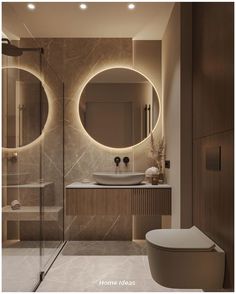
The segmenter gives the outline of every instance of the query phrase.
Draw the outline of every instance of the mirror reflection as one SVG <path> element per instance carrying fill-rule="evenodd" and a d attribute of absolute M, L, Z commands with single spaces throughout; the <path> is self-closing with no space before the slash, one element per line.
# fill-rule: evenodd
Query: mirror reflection
<path fill-rule="evenodd" d="M 134 70 L 123 68 L 113 68 L 102 72 L 98 74 L 88 82 L 83 91 L 80 98 L 79 109 L 80 118 L 83 125 L 88 134 L 99 143 L 111 147 L 120 148 L 132 146 L 144 140 L 150 133 L 156 125 L 159 115 L 159 102 L 157 94 L 152 84 L 142 75 Z"/>
<path fill-rule="evenodd" d="M 32 74 L 27 71 L 16 68 L 4 68 L 2 71 L 2 105 L 3 109 L 2 122 L 3 135 L 2 137 L 3 147 L 12 148 L 20 147 L 30 143 L 40 136 L 47 119 L 48 111 L 48 103 L 46 94 L 40 80 Z"/>

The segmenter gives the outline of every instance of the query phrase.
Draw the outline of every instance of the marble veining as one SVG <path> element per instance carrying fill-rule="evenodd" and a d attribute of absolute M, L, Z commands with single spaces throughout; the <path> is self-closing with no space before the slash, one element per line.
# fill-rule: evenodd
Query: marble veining
<path fill-rule="evenodd" d="M 31 292 L 39 281 L 40 263 L 40 241 L 8 241 L 3 243 L 2 256 L 2 292 Z M 59 241 L 48 241 L 43 243 L 43 247 L 42 266 L 46 264 L 51 255 L 53 254 L 60 243 Z"/>
<path fill-rule="evenodd" d="M 65 232 L 67 235 L 69 240 L 89 240 L 93 241 L 102 240 L 132 240 L 132 218 L 131 216 L 95 215 L 87 215 L 85 216 L 78 216 L 71 218 L 71 223 L 69 229 Z"/>
<path fill-rule="evenodd" d="M 53 211 L 53 207 L 63 207 L 63 118 L 63 85 L 62 81 L 48 63 L 47 57 L 41 56 L 35 52 L 26 52 L 21 57 L 15 58 L 10 57 L 4 58 L 3 66 L 14 66 L 27 69 L 27 71 L 36 73 L 41 79 L 49 100 L 50 108 L 53 110 L 50 113 L 49 122 L 43 130 L 41 140 L 36 144 L 31 145 L 18 149 L 18 161 L 13 163 L 6 159 L 10 153 L 9 150 L 3 150 L 4 166 L 4 172 L 8 173 L 25 172 L 29 173 L 27 184 L 4 187 L 3 192 L 3 206 L 9 205 L 12 200 L 16 199 L 20 200 L 22 206 L 31 207 L 40 207 L 40 199 L 45 206 L 49 206 Z M 39 240 L 40 238 L 39 221 L 8 221 L 4 228 L 4 239 Z M 43 235 L 45 239 L 54 240 L 57 238 L 58 241 L 63 239 L 63 215 L 60 211 L 59 217 L 47 221 L 49 218 L 43 222 Z M 28 38 L 22 38 L 19 42 L 19 47 L 40 47 L 39 43 L 36 39 Z M 38 183 L 44 180 L 44 184 Z"/>
<path fill-rule="evenodd" d="M 122 66 L 139 69 L 148 75 L 148 71 L 153 79 L 153 70 L 156 69 L 155 64 L 150 70 L 150 63 L 144 63 L 136 62 L 138 57 L 133 55 L 135 45 L 130 38 L 38 38 L 37 42 L 44 48 L 45 56 L 49 63 L 63 80 L 65 84 L 64 112 L 65 116 L 65 184 L 68 185 L 74 182 L 82 181 L 84 179 L 93 180 L 92 173 L 99 170 L 114 171 L 114 157 L 118 155 L 123 157 L 127 156 L 131 159 L 128 168 L 121 166 L 121 171 L 128 171 L 139 170 L 143 171 L 152 164 L 151 160 L 147 156 L 150 144 L 149 140 L 133 148 L 128 148 L 124 150 L 108 149 L 97 144 L 86 135 L 79 122 L 78 113 L 78 101 L 81 89 L 88 79 L 98 72 L 109 67 Z M 114 225 L 116 217 L 97 217 L 77 218 L 65 216 L 65 238 L 71 240 L 77 240 L 82 237 L 90 239 L 95 235 L 102 240 L 105 236 L 111 238 L 113 233 L 115 240 L 118 236 L 117 233 L 119 227 L 120 235 L 124 238 L 128 237 L 122 234 L 122 228 L 126 226 L 129 221 L 122 216 Z M 53 81 L 51 71 L 47 70 L 45 77 L 48 81 Z M 161 123 L 154 135 L 155 138 L 159 138 L 161 131 Z M 161 85 L 161 81 L 154 79 L 155 84 Z M 160 55 L 156 57 L 160 62 Z M 109 231 L 113 223 L 114 227 Z M 52 90 L 58 92 L 57 88 Z M 49 148 L 47 154 L 51 151 Z M 57 164 L 56 160 L 52 161 Z"/>
<path fill-rule="evenodd" d="M 178 289 L 172 289 L 164 287 L 158 284 L 152 279 L 146 254 L 145 243 L 127 242 L 105 242 L 101 241 L 95 242 L 75 242 L 67 242 L 66 246 L 61 253 L 38 288 L 37 292 L 181 292 L 198 291 L 200 290 Z"/>
<path fill-rule="evenodd" d="M 42 160 L 43 178 L 54 182 L 55 205 L 62 206 L 62 156 L 62 146 L 60 130 L 62 123 L 57 113 L 62 113 L 64 106 L 65 145 L 65 186 L 85 179 L 92 181 L 92 173 L 99 170 L 114 171 L 114 157 L 118 155 L 122 157 L 127 156 L 131 159 L 128 168 L 121 166 L 121 171 L 144 171 L 148 167 L 153 164 L 148 155 L 150 147 L 150 139 L 132 148 L 128 148 L 124 150 L 108 149 L 94 143 L 80 127 L 78 115 L 78 102 L 80 91 L 88 79 L 97 72 L 109 67 L 121 66 L 130 67 L 144 72 L 152 78 L 155 86 L 161 85 L 161 81 L 151 73 L 156 72 L 156 66 L 153 62 L 150 69 L 150 63 L 138 62 L 138 57 L 133 55 L 136 44 L 129 38 L 36 38 L 37 46 L 44 48 L 44 55 L 48 63 L 43 61 L 41 76 L 48 86 L 47 90 L 50 95 L 53 111 L 51 123 L 44 132 L 44 139 L 41 146 L 35 146 L 31 149 L 20 153 L 20 168 L 31 172 L 29 181 L 33 181 L 41 177 L 39 167 L 41 147 L 43 152 Z M 117 217 L 87 217 L 91 220 L 86 227 L 87 221 L 65 216 L 65 239 L 77 239 L 79 235 L 90 239 L 94 234 L 103 239 L 105 233 L 110 232 L 106 237 L 112 238 L 113 233 L 116 240 L 119 230 L 122 235 L 122 229 L 131 221 L 121 216 L 115 224 L 112 230 L 108 231 Z M 32 54 L 20 57 L 20 64 L 39 72 L 39 60 Z M 32 47 L 31 39 L 21 39 L 21 47 Z M 160 138 L 161 133 L 161 119 L 160 125 L 154 133 L 154 139 Z M 62 85 L 58 76 L 65 82 L 64 105 L 62 97 Z M 29 235 L 36 227 L 32 224 L 27 224 L 27 231 Z M 18 168 L 11 166 L 12 171 Z M 50 237 L 54 237 L 53 230 Z M 80 233 L 82 228 L 87 228 Z M 159 62 L 161 57 L 157 55 Z M 52 224 L 48 228 L 53 229 Z M 125 234 L 122 238 L 128 238 Z"/>

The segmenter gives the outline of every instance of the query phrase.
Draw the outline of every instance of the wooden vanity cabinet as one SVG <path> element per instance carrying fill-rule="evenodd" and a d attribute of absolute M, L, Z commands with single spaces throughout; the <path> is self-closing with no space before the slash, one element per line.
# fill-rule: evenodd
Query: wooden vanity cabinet
<path fill-rule="evenodd" d="M 108 188 L 72 188 L 66 189 L 66 214 L 69 215 L 171 215 L 171 188 Z"/>

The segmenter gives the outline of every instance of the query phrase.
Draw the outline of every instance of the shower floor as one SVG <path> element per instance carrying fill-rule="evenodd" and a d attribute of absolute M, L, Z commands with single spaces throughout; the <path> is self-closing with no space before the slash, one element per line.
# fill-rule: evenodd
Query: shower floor
<path fill-rule="evenodd" d="M 2 254 L 2 291 L 7 292 L 31 292 L 39 282 L 40 266 L 40 242 L 36 241 L 8 241 L 3 243 Z M 46 263 L 54 253 L 56 249 L 60 243 L 59 241 L 46 241 L 42 243 L 44 247 L 42 251 L 42 264 L 46 264 Z"/>
<path fill-rule="evenodd" d="M 202 290 L 172 289 L 163 287 L 152 280 L 146 253 L 145 241 L 139 241 L 132 242 L 122 241 L 69 241 L 52 266 L 37 290 L 39 292 L 173 292 L 194 292 Z"/>

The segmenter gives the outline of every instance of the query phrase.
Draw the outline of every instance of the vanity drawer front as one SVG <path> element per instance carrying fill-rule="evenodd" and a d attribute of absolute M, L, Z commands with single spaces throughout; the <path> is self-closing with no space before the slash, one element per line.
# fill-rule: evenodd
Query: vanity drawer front
<path fill-rule="evenodd" d="M 94 197 L 93 193 L 94 194 L 92 189 L 67 189 L 66 192 L 66 214 L 69 215 L 94 215 L 95 213 Z"/>
<path fill-rule="evenodd" d="M 171 213 L 171 189 L 166 188 L 164 189 L 155 189 L 148 188 L 150 189 L 143 189 L 140 188 L 136 189 L 132 189 L 132 192 L 131 211 L 133 215 L 170 215 Z"/>
<path fill-rule="evenodd" d="M 115 189 L 108 188 L 110 189 L 100 189 L 94 190 L 96 195 L 96 214 L 99 215 L 130 215 L 131 213 L 131 196 L 130 189 L 119 189 L 113 188 Z"/>
<path fill-rule="evenodd" d="M 131 215 L 131 193 L 130 189 L 114 189 L 110 188 L 108 189 L 67 189 L 66 194 L 66 211 L 67 215 Z"/>

